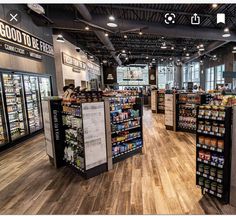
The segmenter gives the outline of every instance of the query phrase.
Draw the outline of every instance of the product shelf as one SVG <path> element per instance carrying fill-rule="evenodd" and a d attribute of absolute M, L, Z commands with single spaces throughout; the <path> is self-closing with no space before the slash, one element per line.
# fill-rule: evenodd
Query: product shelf
<path fill-rule="evenodd" d="M 137 136 L 137 137 L 130 138 L 122 141 L 112 143 L 113 146 L 121 144 L 125 142 L 132 141 L 132 140 L 141 138 L 141 136 Z"/>
<path fill-rule="evenodd" d="M 196 185 L 201 186 L 202 192 L 203 194 L 207 193 L 220 199 L 222 202 L 227 203 L 229 202 L 230 188 L 230 182 L 231 152 L 231 139 L 232 107 L 226 107 L 222 108 L 222 105 L 218 108 L 208 105 L 202 105 L 197 108 L 197 120 L 196 149 L 197 153 L 196 160 L 197 167 L 196 174 Z M 205 183 L 207 179 L 209 183 L 206 184 L 213 186 L 217 184 L 217 190 L 218 192 L 218 187 L 222 193 L 219 193 L 207 188 L 203 185 L 198 185 L 202 178 Z M 214 177 L 210 175 L 209 170 L 215 170 L 220 173 L 220 178 Z M 201 170 L 202 172 L 199 171 L 199 168 L 203 167 L 203 165 L 210 165 L 208 167 L 204 166 L 204 170 L 208 171 L 207 174 Z M 214 144 L 214 146 L 206 145 L 204 144 L 204 140 L 207 141 L 207 144 Z M 210 113 L 213 116 L 206 115 Z M 209 121 L 214 121 L 213 124 Z M 207 129 L 208 131 L 204 130 Z"/>
<path fill-rule="evenodd" d="M 212 176 L 208 175 L 204 173 L 202 173 L 198 171 L 197 170 L 196 174 L 203 177 L 208 179 L 212 181 L 219 182 L 217 183 L 221 183 L 224 181 L 222 179 L 216 178 Z"/>
<path fill-rule="evenodd" d="M 211 146 L 206 145 L 197 143 L 197 147 L 212 151 L 216 151 L 217 152 L 222 153 L 224 150 L 220 148 L 218 148 Z"/>
<path fill-rule="evenodd" d="M 134 129 L 142 127 L 140 126 L 142 125 L 138 125 L 136 126 L 135 126 L 124 129 L 116 131 L 113 131 L 112 134 L 117 134 L 121 132 L 128 131 Z"/>
<path fill-rule="evenodd" d="M 113 121 L 110 123 L 115 124 L 124 123 L 129 121 L 138 120 L 140 119 L 140 117 L 136 117 L 134 118 L 127 119 L 120 121 Z"/>
<path fill-rule="evenodd" d="M 222 169 L 224 166 L 225 165 L 215 163 L 215 162 L 204 160 L 200 158 L 197 158 L 197 161 L 202 163 L 217 167 Z"/>

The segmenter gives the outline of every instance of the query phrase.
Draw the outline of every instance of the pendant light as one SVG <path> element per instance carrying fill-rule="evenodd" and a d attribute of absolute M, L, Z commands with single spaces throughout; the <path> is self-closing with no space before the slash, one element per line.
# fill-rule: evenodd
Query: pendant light
<path fill-rule="evenodd" d="M 222 37 L 226 38 L 231 36 L 229 29 L 230 28 L 225 28 L 224 30 L 224 34 L 223 32 Z"/>
<path fill-rule="evenodd" d="M 63 43 L 64 42 L 65 42 L 64 38 L 60 33 L 57 37 L 56 41 L 59 42 Z"/>

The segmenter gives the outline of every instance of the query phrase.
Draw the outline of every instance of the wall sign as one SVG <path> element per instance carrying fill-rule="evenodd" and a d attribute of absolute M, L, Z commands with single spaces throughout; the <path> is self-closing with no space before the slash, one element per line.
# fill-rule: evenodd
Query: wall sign
<path fill-rule="evenodd" d="M 53 56 L 54 52 L 53 45 L 25 31 L 21 29 L 11 25 L 4 21 L 0 19 L 0 40 L 7 42 L 9 42 L 24 48 L 32 50 L 46 55 Z"/>
<path fill-rule="evenodd" d="M 62 56 L 63 64 L 67 65 L 74 68 L 81 69 L 85 70 L 86 68 L 86 63 L 68 55 L 63 52 L 62 51 Z"/>
<path fill-rule="evenodd" d="M 18 46 L 13 45 L 13 44 L 2 42 L 0 40 L 0 50 L 5 51 L 3 52 L 8 52 L 16 54 L 22 56 L 29 58 L 31 58 L 37 60 L 42 60 L 42 55 L 41 55 L 38 53 L 28 50 L 25 49 Z"/>

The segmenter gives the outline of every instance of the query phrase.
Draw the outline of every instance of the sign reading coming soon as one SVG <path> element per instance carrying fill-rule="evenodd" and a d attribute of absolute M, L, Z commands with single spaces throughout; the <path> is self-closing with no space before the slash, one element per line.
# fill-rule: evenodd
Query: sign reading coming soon
<path fill-rule="evenodd" d="M 4 40 L 5 41 L 13 43 L 24 47 L 47 55 L 52 56 L 54 55 L 54 52 L 53 45 L 50 44 L 16 27 L 11 25 L 0 19 L 0 39 Z"/>

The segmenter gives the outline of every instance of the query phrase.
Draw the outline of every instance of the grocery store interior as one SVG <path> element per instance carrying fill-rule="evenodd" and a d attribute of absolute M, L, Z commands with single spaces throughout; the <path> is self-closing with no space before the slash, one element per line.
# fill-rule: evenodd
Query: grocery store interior
<path fill-rule="evenodd" d="M 236 24 L 236 4 L 0 4 L 0 214 L 74 214 L 127 214 L 222 214 L 236 214 Z"/>

